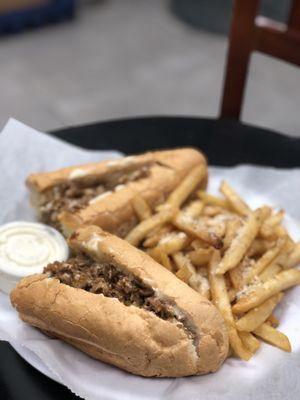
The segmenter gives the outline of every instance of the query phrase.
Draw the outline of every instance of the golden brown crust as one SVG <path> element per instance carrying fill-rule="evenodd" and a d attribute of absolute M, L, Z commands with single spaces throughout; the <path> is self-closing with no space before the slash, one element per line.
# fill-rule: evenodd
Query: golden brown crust
<path fill-rule="evenodd" d="M 183 282 L 175 277 L 171 272 L 164 268 L 145 253 L 135 248 L 125 241 L 104 231 L 100 228 L 95 226 L 91 226 L 78 229 L 69 241 L 70 246 L 76 251 L 83 251 L 89 254 L 94 258 L 100 261 L 110 262 L 129 271 L 140 278 L 146 283 L 166 296 L 174 300 L 178 307 L 189 315 L 193 323 L 197 328 L 200 335 L 199 345 L 197 350 L 200 357 L 198 365 L 198 369 L 199 373 L 203 373 L 216 370 L 220 364 L 224 361 L 228 351 L 228 342 L 227 331 L 223 319 L 216 308 L 206 299 L 200 295 Z"/>
<path fill-rule="evenodd" d="M 158 204 L 163 202 L 167 197 L 194 166 L 206 163 L 204 156 L 195 150 L 191 149 L 179 149 L 177 150 L 148 153 L 150 158 L 150 153 L 157 163 L 151 166 L 151 172 L 149 177 L 133 182 L 126 184 L 122 189 L 107 196 L 92 204 L 76 213 L 63 212 L 59 218 L 64 232 L 68 235 L 80 226 L 93 224 L 101 227 L 106 230 L 119 236 L 124 237 L 137 222 L 137 218 L 132 205 L 132 200 L 137 193 L 147 202 L 152 209 Z M 203 183 L 204 188 L 206 185 L 206 179 Z"/>
<path fill-rule="evenodd" d="M 173 168 L 177 166 L 181 169 L 181 166 L 185 164 L 186 160 L 184 153 L 189 157 L 193 156 L 193 158 L 201 158 L 201 163 L 205 160 L 204 156 L 195 149 L 188 148 L 186 149 L 168 150 L 162 151 L 149 152 L 139 155 L 124 157 L 114 160 L 106 160 L 98 162 L 78 165 L 64 168 L 55 171 L 38 173 L 29 175 L 26 180 L 26 184 L 30 190 L 34 190 L 41 193 L 54 186 L 72 179 L 79 180 L 85 180 L 92 176 L 102 177 L 118 171 L 123 171 L 137 169 L 154 162 L 160 162 L 165 165 Z M 182 160 L 177 160 L 179 156 Z"/>
<path fill-rule="evenodd" d="M 29 175 L 26 180 L 26 184 L 30 190 L 34 190 L 40 193 L 47 191 L 47 189 L 70 180 L 70 179 L 86 181 L 85 180 L 95 176 L 100 177 L 104 177 L 109 174 L 122 170 L 128 170 L 142 167 L 142 166 L 146 165 L 152 161 L 151 156 L 151 152 L 137 156 L 124 157 L 114 160 L 106 160 L 98 162 L 78 165 L 64 168 L 55 171 L 38 173 Z"/>
<path fill-rule="evenodd" d="M 51 334 L 64 340 L 97 359 L 113 364 L 135 374 L 146 376 L 185 376 L 213 372 L 223 363 L 228 351 L 228 338 L 224 322 L 217 310 L 211 303 L 178 279 L 144 253 L 133 247 L 125 241 L 103 231 L 95 225 L 77 230 L 68 242 L 75 251 L 83 251 L 99 261 L 112 263 L 139 277 L 147 284 L 152 286 L 158 295 L 174 300 L 178 311 L 188 319 L 189 325 L 199 337 L 199 343 L 196 345 L 181 324 L 163 320 L 153 313 L 134 306 L 126 306 L 116 299 L 106 297 L 62 284 L 58 280 L 42 274 L 24 278 L 11 293 L 11 301 L 23 320 Z"/>
<path fill-rule="evenodd" d="M 31 197 L 38 199 L 34 203 L 39 203 L 41 197 L 46 195 L 46 189 L 52 186 L 70 179 L 70 175 L 79 170 L 84 171 L 87 175 L 76 178 L 86 180 L 96 175 L 109 180 L 109 174 L 119 171 L 134 170 L 149 164 L 149 176 L 135 181 L 129 182 L 121 188 L 103 197 L 75 213 L 63 212 L 58 216 L 63 230 L 67 236 L 79 226 L 91 224 L 97 225 L 123 238 L 138 221 L 132 206 L 132 200 L 138 192 L 149 204 L 153 208 L 164 200 L 194 166 L 202 164 L 206 165 L 205 157 L 197 150 L 188 148 L 182 149 L 152 152 L 137 156 L 129 157 L 114 161 L 109 161 L 77 167 L 72 167 L 49 173 L 31 175 L 27 180 L 27 185 L 31 191 Z M 206 184 L 206 178 L 203 183 L 204 188 Z"/>
<path fill-rule="evenodd" d="M 70 287 L 61 283 L 56 279 L 49 278 L 45 275 L 41 274 L 24 279 L 11 294 L 11 302 L 17 309 L 24 321 L 68 342 L 97 359 L 113 364 L 135 374 L 146 376 L 179 376 L 196 374 L 197 368 L 197 358 L 186 355 L 193 354 L 191 344 L 183 330 L 172 324 L 158 318 L 154 314 L 132 306 L 128 307 L 117 300 Z M 179 361 L 174 365 L 171 361 Z"/>

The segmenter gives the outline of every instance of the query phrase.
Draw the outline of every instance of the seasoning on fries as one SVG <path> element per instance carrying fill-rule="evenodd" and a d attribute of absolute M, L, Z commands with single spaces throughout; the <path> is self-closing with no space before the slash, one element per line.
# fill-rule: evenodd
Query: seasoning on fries
<path fill-rule="evenodd" d="M 245 200 L 226 182 L 221 182 L 220 191 L 223 197 L 213 195 L 198 189 L 205 176 L 201 167 L 195 167 L 170 195 L 166 201 L 153 210 L 138 197 L 132 203 L 140 223 L 126 236 L 128 241 L 146 251 L 156 260 L 199 293 L 214 303 L 224 318 L 228 329 L 231 350 L 230 354 L 234 354 L 244 360 L 249 360 L 259 348 L 262 340 L 285 351 L 291 351 L 291 346 L 287 337 L 276 329 L 280 323 L 273 313 L 284 295 L 284 291 L 300 283 L 300 270 L 295 268 L 300 262 L 300 242 L 295 243 L 283 225 L 284 210 L 276 211 L 265 205 L 253 211 Z"/>
<path fill-rule="evenodd" d="M 268 280 L 248 294 L 241 298 L 232 308 L 234 313 L 238 314 L 249 310 L 261 304 L 266 300 L 275 294 L 294 286 L 300 284 L 300 270 L 291 269 L 289 270 L 283 271 L 274 276 L 275 277 Z"/>
<path fill-rule="evenodd" d="M 245 255 L 252 242 L 256 236 L 262 222 L 261 212 L 260 208 L 254 212 L 248 215 L 247 219 L 237 235 L 232 242 L 229 247 L 219 265 L 217 268 L 217 273 L 223 274 L 227 271 L 236 267 Z"/>

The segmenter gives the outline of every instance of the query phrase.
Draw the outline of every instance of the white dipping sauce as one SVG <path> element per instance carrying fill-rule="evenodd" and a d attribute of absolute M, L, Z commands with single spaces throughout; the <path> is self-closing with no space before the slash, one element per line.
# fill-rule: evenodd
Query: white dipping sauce
<path fill-rule="evenodd" d="M 18 221 L 6 224 L 0 227 L 0 289 L 8 294 L 20 279 L 28 275 L 42 272 L 44 267 L 49 263 L 55 261 L 63 261 L 67 259 L 69 252 L 67 244 L 63 236 L 55 229 L 39 223 L 35 223 Z"/>

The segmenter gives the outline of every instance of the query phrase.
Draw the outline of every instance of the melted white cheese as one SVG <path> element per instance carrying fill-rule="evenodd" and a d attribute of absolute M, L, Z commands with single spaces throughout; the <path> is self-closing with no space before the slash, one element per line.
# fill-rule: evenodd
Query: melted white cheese
<path fill-rule="evenodd" d="M 69 175 L 69 179 L 74 179 L 78 178 L 83 177 L 90 173 L 90 171 L 79 168 L 77 168 L 73 170 Z"/>
<path fill-rule="evenodd" d="M 90 200 L 88 204 L 90 205 L 95 203 L 109 195 L 112 194 L 112 191 L 107 191 L 103 193 L 100 193 L 102 194 L 95 196 L 97 197 L 94 197 Z"/>
<path fill-rule="evenodd" d="M 129 156 L 119 159 L 110 161 L 107 163 L 107 167 L 123 166 L 127 166 L 129 165 L 135 160 L 135 156 Z"/>
<path fill-rule="evenodd" d="M 104 240 L 104 239 L 96 234 L 93 234 L 91 238 L 87 241 L 86 240 L 85 244 L 90 251 L 97 252 L 98 250 L 98 244 Z"/>

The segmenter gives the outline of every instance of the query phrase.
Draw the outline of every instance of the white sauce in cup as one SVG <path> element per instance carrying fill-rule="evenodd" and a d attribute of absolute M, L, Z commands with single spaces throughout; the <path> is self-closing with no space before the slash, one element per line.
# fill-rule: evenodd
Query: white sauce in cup
<path fill-rule="evenodd" d="M 0 289 L 8 294 L 20 279 L 28 275 L 42 272 L 44 267 L 49 263 L 55 261 L 63 261 L 67 259 L 69 252 L 67 244 L 63 236 L 58 231 L 51 227 L 39 223 L 25 222 L 19 221 L 6 224 L 0 227 Z"/>

